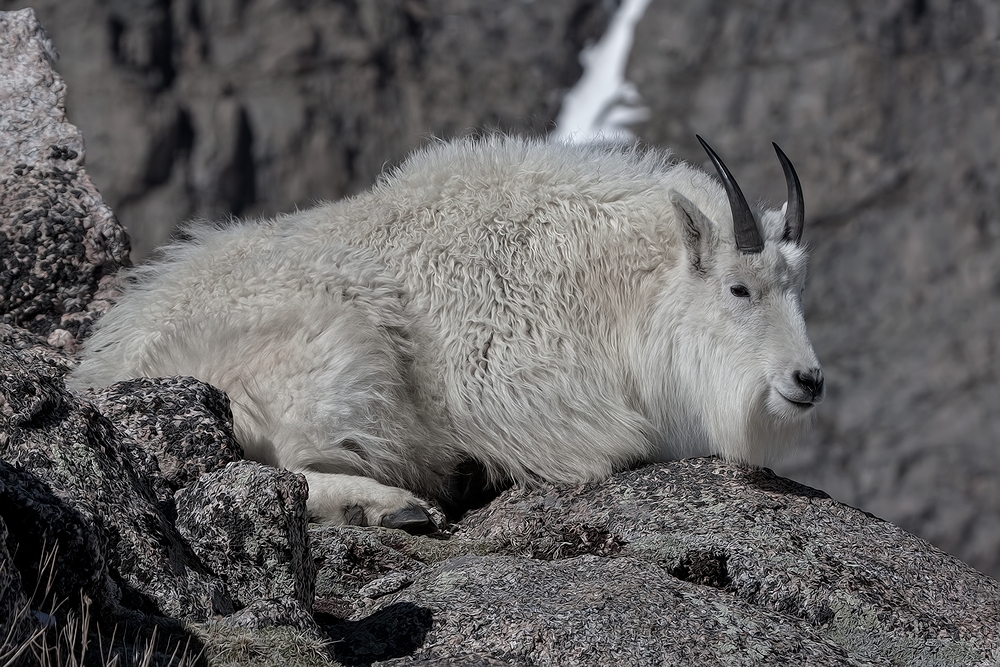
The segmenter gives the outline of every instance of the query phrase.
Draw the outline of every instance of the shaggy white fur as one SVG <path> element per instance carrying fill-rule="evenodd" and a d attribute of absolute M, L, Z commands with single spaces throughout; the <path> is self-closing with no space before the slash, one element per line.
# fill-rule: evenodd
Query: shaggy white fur
<path fill-rule="evenodd" d="M 84 360 L 71 378 L 75 386 L 103 385 L 137 376 L 190 375 L 224 389 L 232 400 L 237 437 L 251 458 L 307 474 L 311 513 L 333 523 L 359 522 L 417 528 L 427 517 L 414 518 L 415 494 L 436 494 L 458 461 L 473 456 L 498 480 L 576 482 L 595 480 L 636 462 L 708 454 L 763 464 L 790 442 L 823 393 L 807 390 L 797 378 L 820 369 L 806 333 L 799 300 L 806 273 L 806 249 L 786 239 L 783 211 L 756 211 L 766 248 L 756 255 L 737 252 L 727 195 L 713 177 L 655 151 L 620 145 L 574 146 L 503 137 L 431 144 L 386 176 L 368 193 L 271 220 L 189 228 L 190 239 L 167 247 L 160 261 L 133 270 L 125 293 L 85 347 Z"/>

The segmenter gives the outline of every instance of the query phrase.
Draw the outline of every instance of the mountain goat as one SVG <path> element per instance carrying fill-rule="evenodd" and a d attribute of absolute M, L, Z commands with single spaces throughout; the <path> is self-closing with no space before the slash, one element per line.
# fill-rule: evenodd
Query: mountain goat
<path fill-rule="evenodd" d="M 459 462 L 474 458 L 494 480 L 572 482 L 596 480 L 637 462 L 714 454 L 742 462 L 763 464 L 792 440 L 825 391 L 822 371 L 807 335 L 800 302 L 806 274 L 801 188 L 791 163 L 775 145 L 790 194 L 783 210 L 752 210 L 725 165 L 703 140 L 722 182 L 661 152 L 625 145 L 577 146 L 506 137 L 492 137 L 435 144 L 416 153 L 364 194 L 269 220 L 189 229 L 190 239 L 167 247 L 161 260 L 134 270 L 120 302 L 99 324 L 70 383 L 80 388 L 141 376 L 190 375 L 219 387 L 231 397 L 236 433 L 247 457 L 306 475 L 311 516 L 331 523 L 393 526 L 420 533 L 435 526 L 418 497 L 439 495 Z"/>

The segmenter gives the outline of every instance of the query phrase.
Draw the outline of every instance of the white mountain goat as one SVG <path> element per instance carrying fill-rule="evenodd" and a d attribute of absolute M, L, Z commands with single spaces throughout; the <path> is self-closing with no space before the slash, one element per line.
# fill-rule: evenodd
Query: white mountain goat
<path fill-rule="evenodd" d="M 416 153 L 365 194 L 265 221 L 189 229 L 191 239 L 166 247 L 162 260 L 134 270 L 120 302 L 101 322 L 70 382 L 78 388 L 142 376 L 190 375 L 223 389 L 231 397 L 236 431 L 247 457 L 303 473 L 309 482 L 309 513 L 318 520 L 426 531 L 435 527 L 416 495 L 439 495 L 459 462 L 474 458 L 494 481 L 592 481 L 639 462 L 711 454 L 756 465 L 768 461 L 792 440 L 824 393 L 823 374 L 806 332 L 800 301 L 806 275 L 802 194 L 793 166 L 775 145 L 790 194 L 783 210 L 752 210 L 722 160 L 704 143 L 724 185 L 697 168 L 669 161 L 667 154 L 626 146 L 575 146 L 504 137 L 438 143 Z"/>

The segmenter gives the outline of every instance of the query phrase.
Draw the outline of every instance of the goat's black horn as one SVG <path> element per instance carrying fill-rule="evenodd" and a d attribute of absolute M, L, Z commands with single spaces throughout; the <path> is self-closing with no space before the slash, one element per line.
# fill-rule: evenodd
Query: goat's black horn
<path fill-rule="evenodd" d="M 784 173 L 788 191 L 785 221 L 784 239 L 799 244 L 801 240 L 804 224 L 804 200 L 801 185 L 793 166 L 791 162 L 777 144 L 772 142 L 774 148 Z"/>
<path fill-rule="evenodd" d="M 764 243 L 760 230 L 743 194 L 731 173 L 716 153 L 700 136 L 696 137 L 708 154 L 715 167 L 728 195 L 733 216 L 734 230 L 737 248 L 742 253 L 759 253 L 764 249 Z"/>

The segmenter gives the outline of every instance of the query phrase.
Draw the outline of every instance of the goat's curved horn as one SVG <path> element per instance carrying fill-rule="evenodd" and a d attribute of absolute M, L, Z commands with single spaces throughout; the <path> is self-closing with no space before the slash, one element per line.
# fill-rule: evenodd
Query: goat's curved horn
<path fill-rule="evenodd" d="M 757 223 L 737 183 L 728 169 L 716 153 L 700 136 L 696 137 L 708 154 L 727 192 L 730 202 L 733 219 L 736 244 L 739 251 L 746 254 L 761 252 L 765 246 Z"/>
<path fill-rule="evenodd" d="M 774 148 L 784 173 L 788 192 L 785 219 L 785 228 L 783 239 L 800 244 L 804 225 L 804 200 L 801 185 L 793 166 L 791 162 L 777 144 L 772 142 Z"/>

